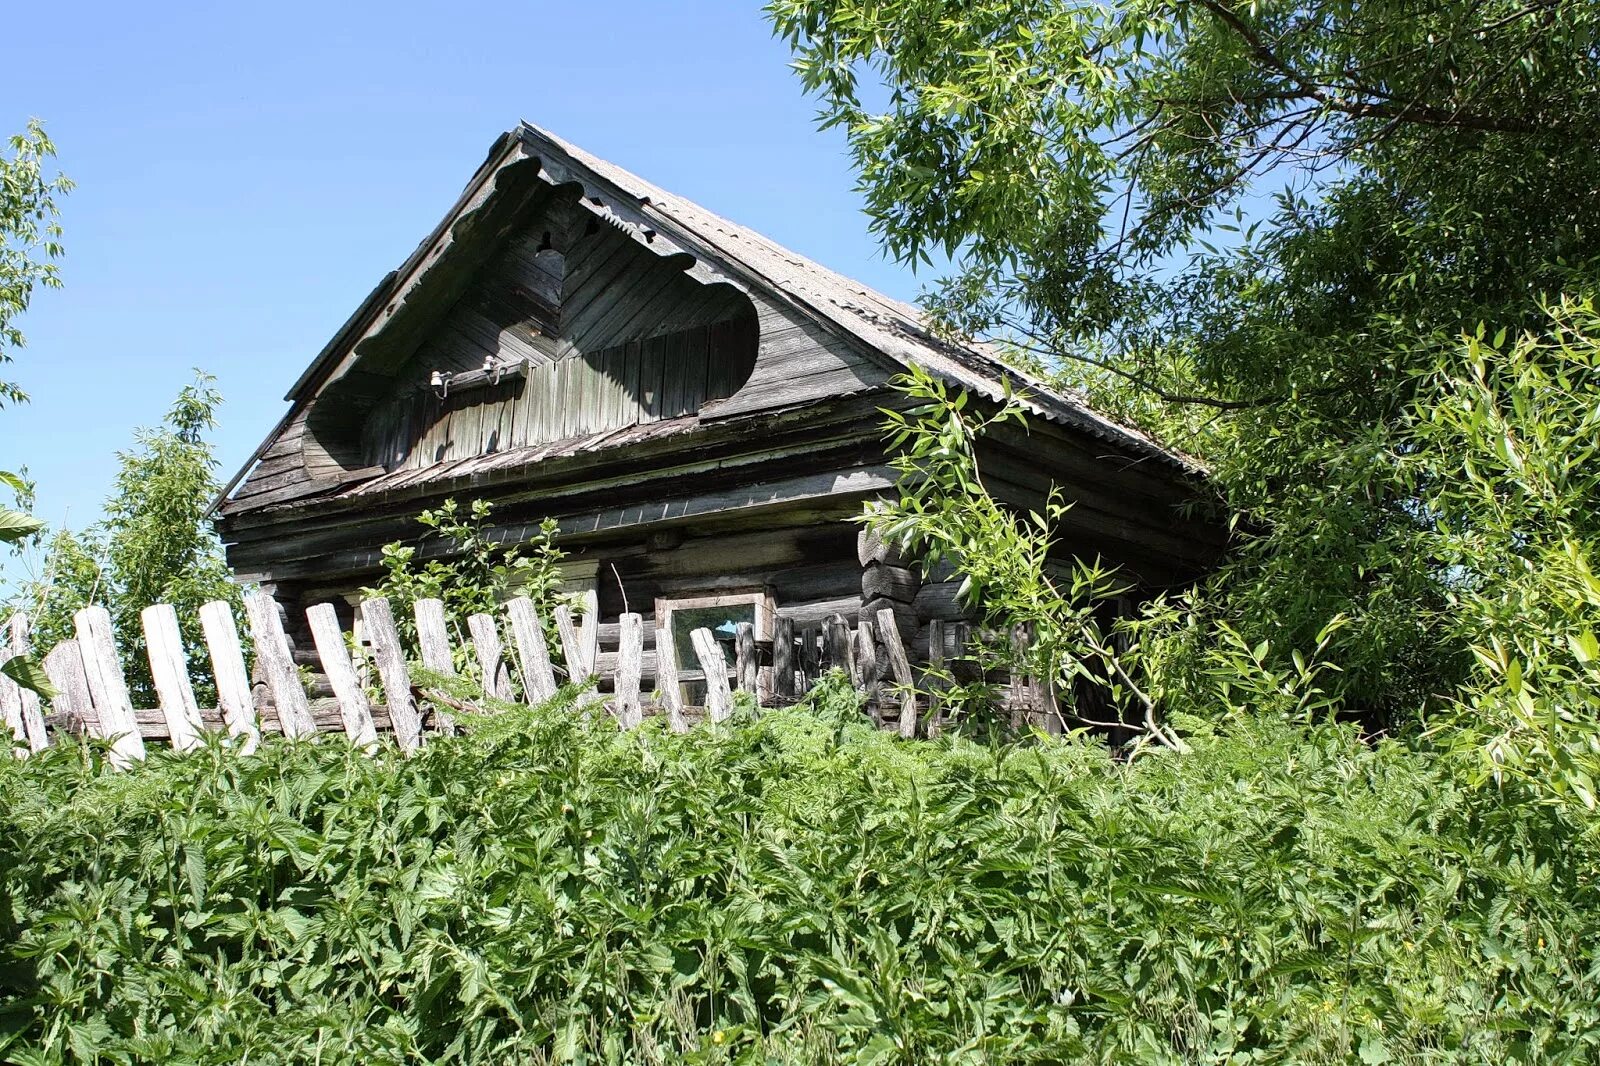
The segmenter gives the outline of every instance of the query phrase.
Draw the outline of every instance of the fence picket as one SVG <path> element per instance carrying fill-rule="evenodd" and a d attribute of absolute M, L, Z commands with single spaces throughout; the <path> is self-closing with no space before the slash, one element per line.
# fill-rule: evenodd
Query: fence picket
<path fill-rule="evenodd" d="M 145 757 L 145 746 L 137 724 L 125 678 L 118 659 L 109 612 L 104 607 L 90 606 L 75 612 L 74 622 L 88 686 L 95 713 L 97 733 L 101 738 L 112 738 L 111 759 L 114 766 L 125 768 Z"/>
<path fill-rule="evenodd" d="M 544 629 L 531 601 L 526 597 L 516 597 L 505 606 L 518 654 L 526 699 L 536 702 L 542 702 L 554 696 L 557 688 Z"/>
<path fill-rule="evenodd" d="M 795 654 L 793 620 L 780 614 L 774 621 L 773 653 L 773 687 L 776 701 L 780 703 L 790 703 L 796 695 Z"/>
<path fill-rule="evenodd" d="M 679 733 L 688 732 L 688 723 L 684 714 L 675 640 L 669 627 L 657 627 L 655 644 L 657 668 L 656 686 L 661 694 L 662 702 L 668 712 L 670 725 L 673 731 Z"/>
<path fill-rule="evenodd" d="M 373 647 L 373 655 L 398 745 L 405 752 L 414 751 L 420 744 L 422 731 L 420 714 L 412 698 L 410 680 L 400 639 L 389 601 L 383 597 L 374 597 L 361 603 L 363 627 Z"/>
<path fill-rule="evenodd" d="M 419 650 L 423 666 L 439 674 L 454 676 L 455 670 L 444 606 L 442 600 L 429 598 L 415 601 L 414 614 L 418 637 Z M 452 719 L 436 710 L 434 718 L 437 730 L 447 736 L 458 732 Z"/>
<path fill-rule="evenodd" d="M 620 633 L 615 685 L 615 707 L 620 726 L 624 729 L 631 729 L 641 725 L 643 716 L 641 702 L 640 683 L 642 671 L 642 616 L 636 613 L 623 613 L 620 617 Z"/>
<path fill-rule="evenodd" d="M 824 669 L 833 668 L 844 670 L 851 677 L 855 677 L 855 666 L 849 626 L 841 614 L 835 613 L 827 620 L 824 638 Z"/>
<path fill-rule="evenodd" d="M 738 687 L 756 697 L 759 705 L 758 680 L 759 668 L 753 623 L 741 622 L 736 627 L 735 647 L 736 677 Z"/>
<path fill-rule="evenodd" d="M 70 639 L 60 643 L 44 658 L 42 665 L 56 693 L 52 706 L 52 711 L 66 716 L 70 727 L 90 731 L 94 710 L 78 640 Z"/>
<path fill-rule="evenodd" d="M 569 681 L 576 682 L 586 681 L 592 674 L 594 664 L 585 658 L 585 646 L 573 618 L 569 607 L 564 604 L 555 607 L 554 614 L 562 646 Z"/>
<path fill-rule="evenodd" d="M 145 608 L 141 613 L 152 677 L 173 749 L 183 753 L 201 745 L 203 728 L 198 705 L 189 677 L 188 661 L 183 646 L 176 610 L 169 604 L 156 604 Z"/>
<path fill-rule="evenodd" d="M 893 610 L 884 607 L 877 612 L 878 625 L 900 702 L 899 735 L 907 739 L 915 737 L 918 717 L 917 695 L 910 663 L 903 644 Z"/>
<path fill-rule="evenodd" d="M 239 754 L 250 755 L 259 744 L 260 732 L 237 625 L 230 605 L 224 601 L 211 601 L 200 607 L 199 616 L 216 684 L 219 706 L 230 735 L 240 743 Z"/>
<path fill-rule="evenodd" d="M 732 698 L 727 679 L 727 664 L 725 656 L 710 630 L 702 627 L 691 632 L 691 641 L 704 675 L 707 691 L 707 712 L 713 722 L 724 721 L 732 715 Z"/>
<path fill-rule="evenodd" d="M 7 676 L 0 675 L 0 722 L 13 739 L 15 746 L 11 752 L 17 758 L 25 758 L 29 751 L 26 732 L 22 717 L 21 706 L 21 688 Z M 11 657 L 8 650 L 0 647 L 0 665 Z"/>
<path fill-rule="evenodd" d="M 483 686 L 486 697 L 501 700 L 510 700 L 512 696 L 510 681 L 503 664 L 503 645 L 495 619 L 487 614 L 474 614 L 467 619 L 468 627 L 481 672 Z"/>
<path fill-rule="evenodd" d="M 369 701 L 357 675 L 334 606 L 329 602 L 308 607 L 306 613 L 318 655 L 338 703 L 345 731 L 353 743 L 370 751 L 377 743 L 376 729 Z"/>
<path fill-rule="evenodd" d="M 876 700 L 879 686 L 876 646 L 872 622 L 866 618 L 860 618 L 855 634 L 855 653 L 852 663 L 852 676 L 855 686 L 866 693 L 869 701 Z"/>
<path fill-rule="evenodd" d="M 942 728 L 942 702 L 939 696 L 945 681 L 939 675 L 944 671 L 945 657 L 944 648 L 946 623 L 939 619 L 931 619 L 928 624 L 929 644 L 928 675 L 929 702 L 925 733 L 930 739 L 938 736 Z"/>
<path fill-rule="evenodd" d="M 294 663 L 277 605 L 272 597 L 260 591 L 245 593 L 244 602 L 251 631 L 258 665 L 264 675 L 283 734 L 288 737 L 310 736 L 316 732 L 316 727 L 299 673 Z"/>
<path fill-rule="evenodd" d="M 48 746 L 49 740 L 42 714 L 40 697 L 37 693 L 19 686 L 22 724 L 31 751 L 36 752 Z M 29 618 L 19 611 L 11 617 L 9 628 L 9 640 L 10 650 L 13 655 L 28 655 L 31 651 Z"/>

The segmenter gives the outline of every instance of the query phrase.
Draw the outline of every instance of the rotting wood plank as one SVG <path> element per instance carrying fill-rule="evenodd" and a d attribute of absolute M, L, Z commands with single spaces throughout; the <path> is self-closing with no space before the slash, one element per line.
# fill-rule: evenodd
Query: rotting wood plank
<path fill-rule="evenodd" d="M 159 698 L 160 708 L 168 725 L 170 741 L 176 751 L 187 752 L 201 745 L 203 728 L 196 699 L 190 682 L 188 663 L 183 646 L 176 610 L 169 604 L 156 604 L 145 608 L 141 614 L 152 678 Z"/>
<path fill-rule="evenodd" d="M 43 718 L 39 694 L 18 685 L 20 696 L 20 714 L 30 751 L 37 752 L 49 745 L 49 739 Z M 31 654 L 30 623 L 26 614 L 18 612 L 11 617 L 8 627 L 8 640 L 10 653 L 15 656 L 23 656 Z"/>
<path fill-rule="evenodd" d="M 570 608 L 565 603 L 555 607 L 554 615 L 563 650 L 569 682 L 585 682 L 592 676 L 593 665 L 586 657 L 586 644 L 582 639 L 575 624 Z"/>
<path fill-rule="evenodd" d="M 529 598 L 520 595 L 510 601 L 506 608 L 518 654 L 525 696 L 531 702 L 543 702 L 555 696 L 557 688 L 544 629 Z"/>
<path fill-rule="evenodd" d="M 109 611 L 102 607 L 90 606 L 75 612 L 74 623 L 98 730 L 98 737 L 111 739 L 111 763 L 118 768 L 125 768 L 145 758 L 145 746 L 136 721 L 126 682 L 118 658 Z"/>
<path fill-rule="evenodd" d="M 373 597 L 362 602 L 361 608 L 364 633 L 373 646 L 373 655 L 398 745 L 404 752 L 414 751 L 421 743 L 422 727 L 421 717 L 411 694 L 411 686 L 404 653 L 390 603 L 386 597 Z"/>
<path fill-rule="evenodd" d="M 884 609 L 878 612 L 878 631 L 883 641 L 899 699 L 900 711 L 898 729 L 900 737 L 910 739 L 916 736 L 918 710 L 917 698 L 911 666 L 892 610 Z"/>
<path fill-rule="evenodd" d="M 370 752 L 377 744 L 377 735 L 369 700 L 354 668 L 334 606 L 327 602 L 307 608 L 306 615 L 321 663 L 337 700 L 345 732 L 353 744 Z"/>
<path fill-rule="evenodd" d="M 211 601 L 200 607 L 199 616 L 215 680 L 220 710 L 229 733 L 239 744 L 239 754 L 248 755 L 255 751 L 260 741 L 260 731 L 238 630 L 231 607 L 224 601 Z"/>
<path fill-rule="evenodd" d="M 733 707 L 732 698 L 727 679 L 727 661 L 711 630 L 702 627 L 691 632 L 691 640 L 703 673 L 707 692 L 707 708 L 710 719 L 714 722 L 726 721 L 731 716 Z"/>
<path fill-rule="evenodd" d="M 791 616 L 780 613 L 774 620 L 773 649 L 772 654 L 775 698 L 780 703 L 793 702 L 797 693 L 795 666 L 794 620 Z"/>
<path fill-rule="evenodd" d="M 285 735 L 289 737 L 303 737 L 314 733 L 317 727 L 311 717 L 306 694 L 292 657 L 277 605 L 271 597 L 259 591 L 245 593 L 244 602 L 252 634 L 257 661 L 264 675 L 273 700 L 276 716 Z"/>
<path fill-rule="evenodd" d="M 467 622 L 480 670 L 486 698 L 508 701 L 512 698 L 511 684 L 503 662 L 503 645 L 495 620 L 491 615 L 480 613 L 468 617 Z"/>
<path fill-rule="evenodd" d="M 670 725 L 674 732 L 680 733 L 687 732 L 688 724 L 684 712 L 675 643 L 670 627 L 658 627 L 655 631 L 656 663 L 656 686 L 661 695 L 661 700 L 668 713 Z"/>
<path fill-rule="evenodd" d="M 632 611 L 620 616 L 621 630 L 614 690 L 616 714 L 621 728 L 632 729 L 643 723 L 640 688 L 643 633 L 642 616 Z"/>
<path fill-rule="evenodd" d="M 439 674 L 456 676 L 443 601 L 435 598 L 425 598 L 415 602 L 414 609 L 420 657 L 425 668 Z M 457 731 L 456 725 L 446 713 L 435 713 L 436 728 L 444 735 L 454 735 Z"/>
<path fill-rule="evenodd" d="M 65 716 L 71 729 L 80 729 L 93 733 L 98 727 L 79 644 L 75 638 L 61 642 L 45 656 L 42 666 L 56 693 L 52 706 L 52 714 Z"/>
<path fill-rule="evenodd" d="M 735 640 L 737 684 L 739 688 L 757 698 L 758 706 L 760 702 L 757 682 L 758 672 L 758 663 L 754 625 L 748 622 L 740 622 L 736 627 Z"/>

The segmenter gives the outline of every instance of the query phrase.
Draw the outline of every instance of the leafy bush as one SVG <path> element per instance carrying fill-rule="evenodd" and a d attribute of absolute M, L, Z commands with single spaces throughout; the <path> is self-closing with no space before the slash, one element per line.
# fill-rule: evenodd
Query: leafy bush
<path fill-rule="evenodd" d="M 906 745 L 867 725 L 846 686 L 832 684 L 808 705 L 675 735 L 654 722 L 628 734 L 562 704 L 504 712 L 406 758 L 389 748 L 368 759 L 337 737 L 268 744 L 244 760 L 213 747 L 180 759 L 161 752 L 133 773 L 107 773 L 99 750 L 67 744 L 30 761 L 0 763 L 0 1058 L 22 1062 L 892 1062 L 1593 1061 L 1600 1052 L 1600 846 L 1570 812 L 1463 785 L 1446 757 L 1387 741 L 1369 747 L 1343 727 L 1242 719 L 1185 755 L 1151 754 L 1128 764 L 1078 737 L 996 749 L 958 738 Z"/>

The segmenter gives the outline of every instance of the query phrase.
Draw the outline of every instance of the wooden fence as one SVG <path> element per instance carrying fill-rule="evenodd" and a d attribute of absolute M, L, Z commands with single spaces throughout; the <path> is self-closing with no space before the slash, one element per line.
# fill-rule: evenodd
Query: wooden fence
<path fill-rule="evenodd" d="M 43 658 L 43 667 L 57 693 L 48 712 L 37 695 L 0 676 L 0 711 L 20 757 L 49 745 L 53 730 L 81 731 L 110 741 L 112 762 L 125 767 L 143 758 L 147 741 L 165 741 L 180 752 L 195 747 L 206 730 L 226 730 L 244 754 L 254 749 L 264 731 L 296 736 L 341 729 L 358 745 L 371 749 L 385 731 L 407 752 L 424 742 L 427 731 L 452 732 L 451 720 L 429 709 L 452 702 L 446 694 L 426 690 L 413 679 L 389 600 L 375 597 L 360 604 L 363 638 L 383 701 L 368 699 L 368 655 L 353 658 L 333 604 L 317 604 L 306 611 L 318 661 L 333 696 L 311 700 L 291 650 L 279 607 L 269 595 L 254 591 L 243 598 L 256 664 L 252 681 L 233 611 L 226 602 L 206 603 L 198 612 L 219 706 L 198 706 L 176 610 L 162 603 L 143 610 L 141 618 L 158 708 L 137 710 L 131 700 L 109 614 L 103 607 L 86 607 L 74 616 L 76 638 L 60 643 Z M 640 614 L 621 615 L 612 675 L 598 677 L 598 622 L 581 625 L 564 605 L 552 612 L 560 657 L 553 656 L 544 621 L 527 598 L 507 602 L 501 619 L 482 613 L 468 619 L 472 655 L 485 697 L 513 698 L 511 651 L 524 699 L 538 702 L 554 695 L 560 681 L 590 682 L 584 701 L 604 704 L 623 729 L 638 727 L 647 713 L 665 714 L 680 732 L 695 718 L 726 719 L 732 712 L 734 687 L 762 702 L 793 702 L 830 669 L 840 667 L 893 719 L 902 737 L 916 736 L 922 712 L 911 666 L 891 609 L 851 628 L 842 615 L 799 630 L 788 617 L 776 617 L 769 665 L 763 669 L 752 625 L 742 623 L 736 634 L 732 664 L 709 629 L 692 632 L 693 655 L 706 688 L 704 707 L 684 707 L 672 632 L 666 627 L 655 629 L 654 690 L 643 690 L 643 620 Z M 414 604 L 420 663 L 431 672 L 456 674 L 444 604 L 433 598 Z M 20 614 L 9 620 L 0 659 L 30 652 L 28 621 Z M 934 623 L 929 642 L 935 667 L 943 658 L 946 636 L 943 623 Z"/>

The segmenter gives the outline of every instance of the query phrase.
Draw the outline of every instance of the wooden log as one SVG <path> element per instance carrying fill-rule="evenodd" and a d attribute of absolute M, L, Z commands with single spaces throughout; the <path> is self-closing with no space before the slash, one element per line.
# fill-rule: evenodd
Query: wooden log
<path fill-rule="evenodd" d="M 727 665 L 725 657 L 710 629 L 702 627 L 691 632 L 692 643 L 703 672 L 707 691 L 707 712 L 713 722 L 723 721 L 731 717 L 733 705 L 727 678 Z"/>
<path fill-rule="evenodd" d="M 42 665 L 56 693 L 52 706 L 53 713 L 65 716 L 70 728 L 92 731 L 98 727 L 94 719 L 94 709 L 78 640 L 70 639 L 59 643 L 44 659 Z"/>
<path fill-rule="evenodd" d="M 485 695 L 490 698 L 509 701 L 512 697 L 510 681 L 503 663 L 503 646 L 494 617 L 482 613 L 470 616 L 467 621 L 479 666 Z"/>
<path fill-rule="evenodd" d="M 899 736 L 910 739 L 916 735 L 918 707 L 917 696 L 910 664 L 892 611 L 886 610 L 880 612 L 878 630 L 883 640 L 891 672 L 897 687 L 900 705 Z"/>
<path fill-rule="evenodd" d="M 74 622 L 99 736 L 111 739 L 111 761 L 114 766 L 125 768 L 145 757 L 145 746 L 136 721 L 125 678 L 118 659 L 109 612 L 104 607 L 90 606 L 75 612 Z"/>
<path fill-rule="evenodd" d="M 657 689 L 661 694 L 661 700 L 667 711 L 672 731 L 680 733 L 688 731 L 688 724 L 683 711 L 682 693 L 674 638 L 669 627 L 658 627 L 655 632 L 656 648 Z"/>
<path fill-rule="evenodd" d="M 30 751 L 36 752 L 48 746 L 49 740 L 43 717 L 39 693 L 18 686 L 20 694 L 20 709 L 23 728 L 27 738 Z M 23 656 L 31 653 L 30 626 L 28 617 L 20 611 L 12 616 L 9 626 L 9 647 L 12 655 Z"/>
<path fill-rule="evenodd" d="M 188 666 L 175 609 L 169 604 L 156 604 L 145 608 L 141 613 L 152 677 L 159 699 L 160 708 L 167 723 L 171 745 L 176 751 L 185 752 L 202 745 L 202 728 L 198 706 L 190 680 Z"/>
<path fill-rule="evenodd" d="M 636 728 L 643 720 L 640 689 L 643 637 L 642 615 L 630 612 L 620 615 L 621 630 L 614 688 L 615 707 L 620 726 L 625 729 Z"/>
<path fill-rule="evenodd" d="M 736 679 L 738 688 L 760 699 L 757 690 L 758 666 L 759 662 L 757 652 L 753 623 L 741 622 L 736 625 L 735 645 Z"/>
<path fill-rule="evenodd" d="M 420 746 L 422 730 L 421 716 L 412 698 L 410 681 L 404 653 L 389 601 L 381 596 L 363 601 L 361 607 L 364 631 L 373 648 L 374 658 L 397 742 L 403 751 L 410 752 Z"/>
<path fill-rule="evenodd" d="M 912 568 L 883 563 L 871 563 L 862 571 L 862 599 L 869 600 L 881 597 L 903 603 L 912 603 L 920 587 L 920 578 Z"/>
<path fill-rule="evenodd" d="M 354 744 L 369 751 L 376 746 L 377 735 L 369 700 L 354 668 L 334 606 L 328 603 L 313 605 L 306 613 L 321 664 L 335 695 L 346 734 Z"/>
<path fill-rule="evenodd" d="M 865 567 L 873 563 L 885 563 L 891 565 L 901 565 L 905 560 L 903 551 L 898 544 L 884 537 L 880 531 L 870 526 L 866 526 L 858 533 L 857 542 L 858 560 L 861 566 Z"/>
<path fill-rule="evenodd" d="M 859 617 L 876 623 L 880 611 L 886 608 L 893 612 L 904 640 L 917 631 L 918 621 L 913 606 L 883 597 L 879 597 L 865 602 L 859 610 Z"/>
<path fill-rule="evenodd" d="M 824 648 L 821 666 L 822 671 L 830 669 L 843 669 L 852 679 L 855 675 L 854 657 L 849 626 L 841 614 L 835 614 L 827 620 L 824 636 Z"/>
<path fill-rule="evenodd" d="M 592 674 L 592 665 L 585 659 L 585 646 L 580 636 L 569 607 L 564 604 L 555 607 L 554 614 L 562 646 L 569 682 L 585 682 Z"/>
<path fill-rule="evenodd" d="M 912 602 L 916 616 L 921 619 L 938 619 L 950 621 L 967 619 L 969 612 L 959 601 L 960 580 L 930 582 L 919 587 Z"/>
<path fill-rule="evenodd" d="M 530 599 L 523 595 L 510 600 L 506 608 L 519 658 L 525 697 L 529 702 L 542 702 L 554 697 L 557 688 L 544 629 Z"/>
<path fill-rule="evenodd" d="M 249 755 L 259 745 L 260 731 L 239 635 L 231 607 L 224 601 L 211 601 L 200 607 L 199 616 L 215 679 L 220 710 L 230 735 L 240 744 L 239 753 Z"/>
<path fill-rule="evenodd" d="M 855 632 L 855 655 L 853 664 L 852 677 L 857 688 L 863 691 L 870 702 L 877 699 L 879 688 L 879 680 L 875 633 L 876 627 L 869 619 L 861 619 Z"/>
<path fill-rule="evenodd" d="M 303 737 L 316 733 L 316 724 L 310 713 L 308 701 L 300 675 L 294 663 L 277 605 L 271 596 L 259 591 L 245 593 L 244 601 L 253 639 L 258 666 L 264 675 L 284 736 Z"/>
<path fill-rule="evenodd" d="M 773 660 L 774 694 L 779 703 L 788 703 L 794 700 L 797 690 L 795 664 L 795 649 L 793 622 L 792 618 L 780 614 L 774 621 Z"/>

